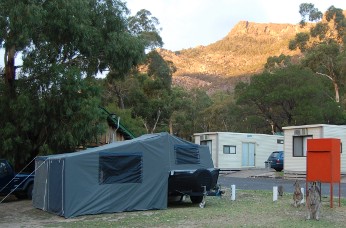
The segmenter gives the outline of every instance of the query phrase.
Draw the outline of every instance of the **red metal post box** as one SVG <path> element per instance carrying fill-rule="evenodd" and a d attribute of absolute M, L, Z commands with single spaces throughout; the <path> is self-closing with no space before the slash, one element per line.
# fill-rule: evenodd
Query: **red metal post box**
<path fill-rule="evenodd" d="M 341 143 L 340 139 L 334 138 L 321 138 L 317 139 L 307 139 L 307 151 L 306 182 L 313 182 L 330 183 L 331 193 L 331 207 L 333 207 L 333 183 L 339 183 L 339 207 L 340 205 L 340 181 L 341 177 L 340 173 L 341 169 L 341 163 L 340 159 L 341 155 Z"/>

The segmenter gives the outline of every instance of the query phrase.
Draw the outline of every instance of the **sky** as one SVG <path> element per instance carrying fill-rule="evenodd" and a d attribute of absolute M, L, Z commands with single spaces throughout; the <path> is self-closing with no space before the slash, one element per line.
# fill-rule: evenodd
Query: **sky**
<path fill-rule="evenodd" d="M 163 48 L 174 51 L 196 47 L 200 45 L 208 45 L 224 38 L 239 21 L 245 21 L 261 23 L 286 23 L 297 24 L 301 19 L 299 12 L 299 5 L 302 3 L 313 3 L 315 7 L 324 13 L 332 4 L 338 8 L 346 9 L 346 0 L 248 0 L 121 0 L 125 2 L 132 15 L 135 15 L 139 10 L 144 9 L 149 10 L 154 17 L 158 18 L 162 30 L 160 34 L 163 40 L 164 44 Z M 0 61 L 0 68 L 4 65 L 3 61 Z M 0 56 L 4 56 L 1 48 Z"/>
<path fill-rule="evenodd" d="M 239 21 L 245 21 L 261 23 L 283 23 L 298 24 L 301 19 L 299 12 L 299 5 L 302 3 L 312 3 L 317 8 L 324 13 L 332 4 L 337 8 L 346 9 L 346 0 L 248 0 L 124 0 L 132 15 L 135 15 L 140 9 L 145 9 L 151 12 L 154 17 L 158 18 L 162 30 L 160 34 L 163 40 L 164 44 L 163 48 L 174 51 L 196 47 L 200 45 L 208 45 L 224 38 Z"/>

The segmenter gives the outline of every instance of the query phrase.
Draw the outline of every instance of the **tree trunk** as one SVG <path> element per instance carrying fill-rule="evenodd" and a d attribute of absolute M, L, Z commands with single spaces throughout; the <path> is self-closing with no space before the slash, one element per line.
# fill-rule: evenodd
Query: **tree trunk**
<path fill-rule="evenodd" d="M 326 77 L 332 81 L 334 87 L 335 93 L 335 100 L 338 104 L 340 100 L 339 92 L 339 89 L 337 81 L 334 78 L 336 77 L 329 76 L 329 75 L 318 72 L 315 73 Z"/>
<path fill-rule="evenodd" d="M 123 110 L 124 109 L 125 109 L 123 98 L 122 96 L 118 96 L 118 107 Z"/>
<path fill-rule="evenodd" d="M 118 107 L 121 109 L 125 109 L 124 102 L 124 98 L 123 100 L 124 95 L 122 93 L 121 89 L 116 86 L 115 85 L 115 89 L 116 95 L 118 99 Z"/>
<path fill-rule="evenodd" d="M 172 136 L 173 134 L 173 122 L 171 117 L 169 120 L 169 132 Z"/>
<path fill-rule="evenodd" d="M 13 46 L 8 50 L 7 48 L 5 51 L 5 70 L 4 72 L 5 82 L 8 86 L 10 91 L 11 96 L 9 97 L 13 97 L 14 95 L 15 90 L 14 86 L 15 80 L 15 46 Z"/>
<path fill-rule="evenodd" d="M 149 130 L 146 122 L 142 119 L 143 124 L 146 130 L 147 135 L 149 132 Z"/>
<path fill-rule="evenodd" d="M 154 125 L 151 131 L 151 133 L 154 133 L 156 129 L 157 124 L 160 118 L 161 112 L 160 108 L 159 110 L 158 108 L 156 120 Z"/>
<path fill-rule="evenodd" d="M 334 79 L 333 82 L 335 93 L 335 100 L 338 104 L 340 100 L 339 93 L 339 88 L 337 83 Z"/>

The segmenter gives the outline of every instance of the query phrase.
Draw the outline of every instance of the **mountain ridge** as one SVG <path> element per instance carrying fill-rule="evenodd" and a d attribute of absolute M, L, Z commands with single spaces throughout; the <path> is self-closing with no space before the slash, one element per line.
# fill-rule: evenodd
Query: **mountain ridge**
<path fill-rule="evenodd" d="M 224 38 L 208 45 L 191 48 L 173 52 L 165 49 L 159 49 L 157 50 L 164 59 L 172 62 L 176 66 L 177 70 L 173 75 L 173 86 L 181 86 L 187 89 L 197 87 L 206 89 L 210 92 L 217 90 L 233 90 L 234 84 L 241 80 L 248 80 L 249 76 L 262 72 L 268 57 L 283 54 L 293 56 L 301 55 L 299 51 L 291 51 L 288 47 L 289 41 L 299 32 L 308 31 L 309 25 L 303 28 L 298 24 L 260 23 L 245 21 L 239 21 Z"/>

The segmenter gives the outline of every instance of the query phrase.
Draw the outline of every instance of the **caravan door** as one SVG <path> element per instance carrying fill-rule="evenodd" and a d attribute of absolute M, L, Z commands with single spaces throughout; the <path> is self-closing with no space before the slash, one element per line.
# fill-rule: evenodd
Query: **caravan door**
<path fill-rule="evenodd" d="M 255 165 L 255 143 L 242 143 L 242 167 L 254 167 Z"/>

